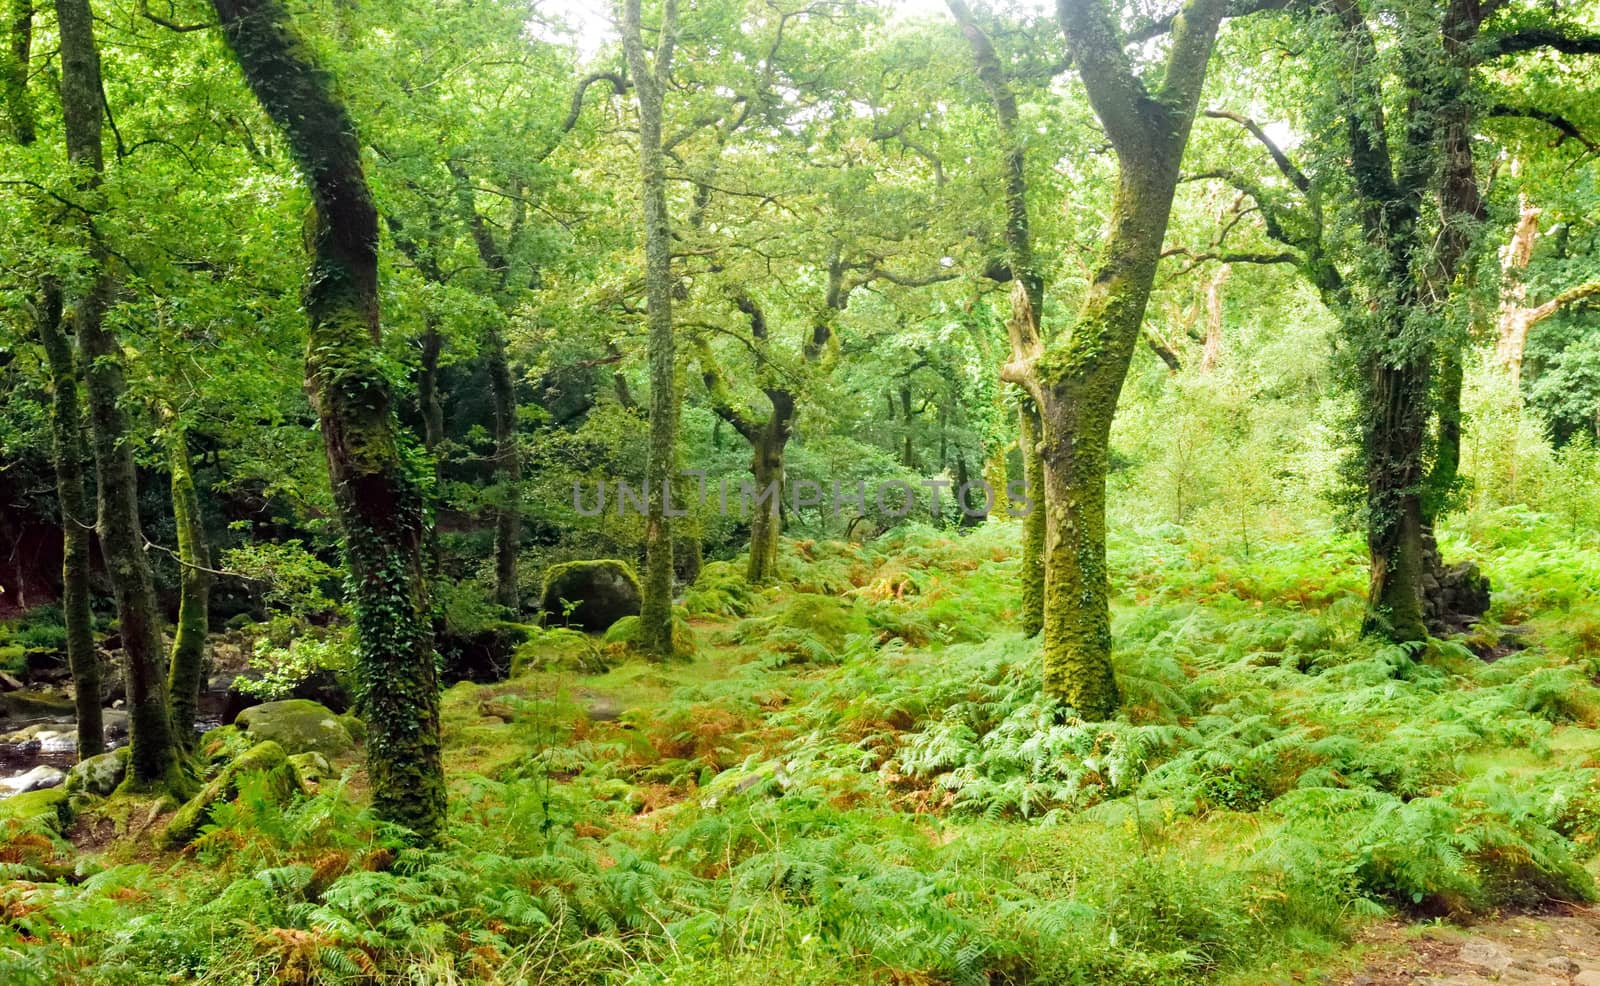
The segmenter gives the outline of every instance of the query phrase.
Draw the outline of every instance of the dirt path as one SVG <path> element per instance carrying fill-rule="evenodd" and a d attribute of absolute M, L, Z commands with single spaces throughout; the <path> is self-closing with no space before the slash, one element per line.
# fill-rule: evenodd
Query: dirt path
<path fill-rule="evenodd" d="M 1402 925 L 1387 925 L 1368 935 L 1372 950 L 1363 969 L 1336 981 L 1342 986 L 1482 986 L 1489 984 L 1523 984 L 1533 986 L 1600 986 L 1600 908 L 1575 907 L 1543 915 L 1514 917 L 1469 928 L 1432 927 L 1419 930 Z"/>

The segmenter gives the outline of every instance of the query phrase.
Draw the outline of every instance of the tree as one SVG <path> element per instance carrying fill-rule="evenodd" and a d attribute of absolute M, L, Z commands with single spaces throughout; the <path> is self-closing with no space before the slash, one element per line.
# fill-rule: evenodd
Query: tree
<path fill-rule="evenodd" d="M 425 507 L 420 487 L 401 456 L 401 438 L 392 413 L 389 383 L 374 351 L 380 339 L 377 212 L 366 183 L 353 123 L 277 0 L 213 0 L 227 42 L 264 111 L 285 134 L 313 199 L 306 233 L 310 264 L 303 297 L 309 322 L 306 370 L 319 418 L 350 571 L 349 589 L 356 618 L 358 699 L 369 725 L 368 767 L 376 813 L 432 840 L 443 827 L 446 799 L 439 740 L 439 693 L 424 573 Z"/>
<path fill-rule="evenodd" d="M 671 517 L 676 515 L 670 496 L 670 482 L 676 468 L 676 437 L 680 408 L 672 308 L 671 225 L 667 204 L 662 131 L 663 95 L 671 74 L 677 27 L 677 0 L 665 0 L 653 61 L 646 57 L 639 0 L 623 0 L 622 36 L 634 86 L 639 118 L 639 167 L 643 217 L 650 373 L 649 446 L 645 481 L 649 499 L 646 532 L 646 567 L 640 618 L 640 648 L 663 657 L 673 652 L 672 615 L 673 559 Z"/>
<path fill-rule="evenodd" d="M 1185 148 L 1197 109 L 1206 68 L 1227 4 L 1221 0 L 1190 0 L 1172 21 L 1170 47 L 1153 92 L 1134 70 L 1122 32 L 1101 0 L 1062 0 L 1058 12 L 1071 55 L 1117 159 L 1117 187 L 1104 246 L 1097 259 L 1092 284 L 1069 332 L 1046 346 L 1031 318 L 1013 319 L 1013 357 L 1002 376 L 1026 389 L 1040 411 L 1046 535 L 1044 558 L 1044 673 L 1046 689 L 1088 720 L 1108 719 L 1118 707 L 1118 690 L 1112 669 L 1105 512 L 1110 426 L 1152 289 Z"/>
<path fill-rule="evenodd" d="M 81 205 L 78 213 L 87 261 L 67 292 L 82 362 L 98 488 L 99 539 L 114 591 L 126 669 L 130 714 L 130 759 L 126 786 L 132 788 L 181 787 L 169 716 L 160 635 L 160 617 L 139 519 L 137 479 L 122 400 L 125 389 L 124 357 L 116 339 L 103 320 L 116 285 L 109 254 L 93 223 L 93 210 Z M 88 0 L 56 0 L 61 62 L 61 99 L 69 161 L 79 170 L 78 189 L 86 203 L 95 200 L 103 172 L 101 67 Z"/>

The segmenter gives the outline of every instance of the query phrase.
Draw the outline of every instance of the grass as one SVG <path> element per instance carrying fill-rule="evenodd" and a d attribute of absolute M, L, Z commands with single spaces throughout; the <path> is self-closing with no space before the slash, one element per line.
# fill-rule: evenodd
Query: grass
<path fill-rule="evenodd" d="M 915 528 L 865 546 L 795 541 L 785 546 L 790 589 L 743 590 L 719 567 L 686 606 L 700 649 L 693 662 L 624 662 L 598 675 L 545 665 L 507 683 L 455 686 L 444 697 L 446 756 L 453 792 L 449 841 L 437 851 L 410 850 L 363 812 L 359 771 L 286 808 L 248 782 L 197 846 L 180 855 L 119 843 L 82 856 L 46 828 L 8 821 L 0 977 L 6 983 L 738 983 L 1266 983 L 1338 963 L 1354 930 L 1383 915 L 1460 918 L 1587 897 L 1600 813 L 1600 701 L 1593 547 L 1529 515 L 1481 519 L 1446 550 L 1476 558 L 1498 583 L 1497 619 L 1518 623 L 1519 650 L 1486 664 L 1466 648 L 1501 640 L 1502 626 L 1408 651 L 1358 638 L 1363 566 L 1357 543 L 1334 534 L 1254 544 L 1248 560 L 1188 541 L 1172 528 L 1125 536 L 1113 544 L 1119 675 L 1128 703 L 1117 723 L 1086 725 L 1068 717 L 1038 690 L 1037 645 L 1015 634 L 1015 530 L 997 525 L 960 538 Z M 74 858 L 81 883 L 45 879 Z"/>

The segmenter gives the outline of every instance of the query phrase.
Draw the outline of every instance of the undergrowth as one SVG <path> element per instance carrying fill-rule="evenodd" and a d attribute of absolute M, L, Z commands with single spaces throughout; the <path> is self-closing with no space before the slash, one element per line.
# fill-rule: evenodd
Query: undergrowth
<path fill-rule="evenodd" d="M 1248 559 L 1194 544 L 1169 527 L 1114 542 L 1121 719 L 1082 723 L 1040 691 L 1037 644 L 1016 634 L 1014 530 L 996 525 L 959 538 L 912 527 L 867 545 L 788 543 L 789 588 L 750 590 L 729 566 L 712 566 L 684 602 L 703 644 L 693 663 L 537 669 L 500 686 L 459 685 L 446 695 L 447 756 L 455 769 L 449 837 L 438 849 L 413 849 L 361 807 L 359 769 L 286 807 L 251 782 L 183 856 L 117 842 L 58 876 L 74 849 L 44 824 L 6 821 L 0 980 L 9 983 L 728 983 L 1183 984 L 1242 977 L 1258 983 L 1335 951 L 1361 919 L 1389 913 L 1458 917 L 1588 898 L 1600 809 L 1599 690 L 1600 612 L 1586 587 L 1600 582 L 1592 544 L 1528 533 L 1546 520 L 1528 514 L 1480 523 L 1446 547 L 1474 557 L 1497 581 L 1496 621 L 1459 639 L 1402 649 L 1360 639 L 1360 545 L 1333 534 L 1254 545 Z"/>

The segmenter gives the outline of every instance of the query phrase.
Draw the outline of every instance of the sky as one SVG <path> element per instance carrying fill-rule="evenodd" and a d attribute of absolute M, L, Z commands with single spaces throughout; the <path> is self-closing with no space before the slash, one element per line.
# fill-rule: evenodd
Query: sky
<path fill-rule="evenodd" d="M 543 0 L 538 7 L 541 14 L 563 20 L 573 28 L 582 57 L 586 59 L 617 36 L 614 21 L 616 6 L 608 0 Z M 944 0 L 888 0 L 888 5 L 896 10 L 895 16 L 901 18 L 917 17 L 931 14 L 949 16 Z"/>

